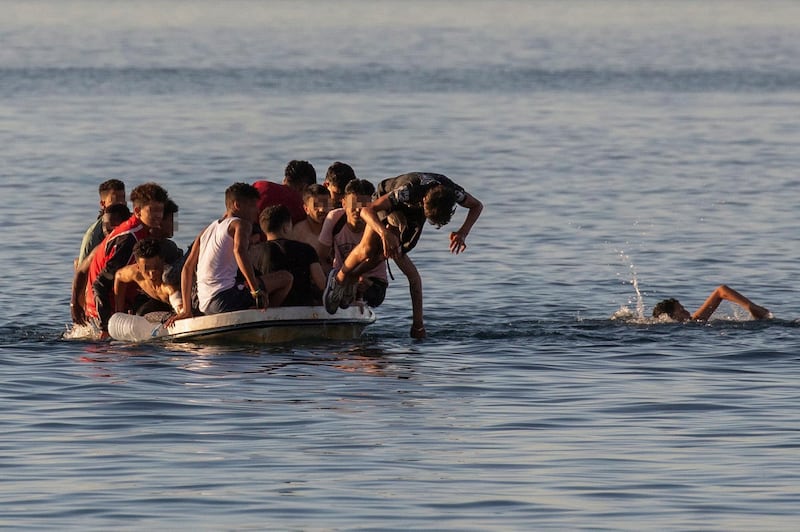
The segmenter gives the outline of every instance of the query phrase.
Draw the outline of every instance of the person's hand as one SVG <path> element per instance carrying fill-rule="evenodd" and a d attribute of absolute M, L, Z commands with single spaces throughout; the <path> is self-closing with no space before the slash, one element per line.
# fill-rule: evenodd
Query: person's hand
<path fill-rule="evenodd" d="M 179 320 L 194 317 L 190 308 L 189 310 L 185 310 L 177 314 L 174 314 L 167 319 L 163 324 L 165 328 L 169 328 L 173 326 L 175 322 Z"/>
<path fill-rule="evenodd" d="M 464 235 L 460 232 L 450 232 L 450 251 L 454 254 L 458 254 L 464 251 L 467 247 L 465 241 L 466 235 Z"/>
<path fill-rule="evenodd" d="M 255 307 L 262 310 L 266 310 L 268 307 L 268 296 L 263 290 L 259 289 L 255 291 L 251 291 L 251 295 L 255 302 Z"/>
<path fill-rule="evenodd" d="M 85 312 L 84 308 L 78 303 L 71 303 L 70 305 L 71 315 L 72 319 L 75 324 L 82 325 L 86 325 L 87 323 Z"/>
<path fill-rule="evenodd" d="M 383 233 L 382 239 L 384 255 L 387 259 L 395 259 L 401 256 L 401 248 L 399 238 L 393 231 L 388 230 Z"/>
<path fill-rule="evenodd" d="M 417 339 L 421 339 L 426 337 L 426 331 L 423 323 L 413 323 L 410 332 L 410 337 Z"/>

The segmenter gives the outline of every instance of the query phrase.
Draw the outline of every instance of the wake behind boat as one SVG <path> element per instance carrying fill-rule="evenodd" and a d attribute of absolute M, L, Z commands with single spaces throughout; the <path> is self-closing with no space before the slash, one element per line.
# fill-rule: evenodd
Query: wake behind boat
<path fill-rule="evenodd" d="M 340 309 L 334 316 L 320 306 L 286 307 L 270 308 L 266 310 L 251 309 L 183 319 L 168 328 L 163 325 L 160 313 L 144 316 L 116 313 L 110 318 L 108 330 L 112 339 L 129 342 L 170 341 L 216 341 L 238 343 L 278 343 L 294 341 L 300 339 L 326 339 L 343 340 L 359 338 L 365 327 L 376 320 L 375 312 L 367 306 L 354 305 L 346 309 Z"/>

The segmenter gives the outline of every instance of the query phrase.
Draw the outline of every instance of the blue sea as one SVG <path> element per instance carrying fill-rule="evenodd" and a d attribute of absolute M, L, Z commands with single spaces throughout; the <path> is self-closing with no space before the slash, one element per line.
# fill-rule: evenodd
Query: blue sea
<path fill-rule="evenodd" d="M 798 215 L 800 175 L 800 2 L 775 0 L 367 1 L 1 0 L 0 16 L 0 528 L 39 530 L 798 530 L 800 523 L 800 334 Z M 68 327 L 72 264 L 84 231 L 97 215 L 97 184 L 114 177 L 132 187 L 151 180 L 161 183 L 180 206 L 177 242 L 184 247 L 224 209 L 223 190 L 234 181 L 279 180 L 290 159 L 310 160 L 321 180 L 329 164 L 340 159 L 372 182 L 410 171 L 443 172 L 486 205 L 462 256 L 448 253 L 448 229 L 427 228 L 412 256 L 423 275 L 427 340 L 411 340 L 409 290 L 401 274 L 392 284 L 376 321 L 359 340 L 264 346 L 99 343 L 61 339 Z M 724 302 L 708 324 L 656 323 L 645 318 L 660 299 L 676 296 L 692 311 L 722 282 L 771 310 L 774 319 L 754 322 L 743 309 Z"/>

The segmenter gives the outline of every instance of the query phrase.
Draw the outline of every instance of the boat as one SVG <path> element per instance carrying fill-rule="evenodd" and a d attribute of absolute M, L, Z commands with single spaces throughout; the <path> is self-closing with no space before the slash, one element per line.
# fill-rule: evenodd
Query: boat
<path fill-rule="evenodd" d="M 302 339 L 321 339 L 344 340 L 359 338 L 365 328 L 377 320 L 374 311 L 366 305 L 353 305 L 345 309 L 339 309 L 335 315 L 330 314 L 321 306 L 280 307 L 264 309 L 252 309 L 188 318 L 176 321 L 172 327 L 167 328 L 163 325 L 168 313 L 152 313 L 144 316 L 116 313 L 109 319 L 108 330 L 112 339 L 126 342 L 185 341 L 247 343 L 256 344 L 289 342 Z"/>

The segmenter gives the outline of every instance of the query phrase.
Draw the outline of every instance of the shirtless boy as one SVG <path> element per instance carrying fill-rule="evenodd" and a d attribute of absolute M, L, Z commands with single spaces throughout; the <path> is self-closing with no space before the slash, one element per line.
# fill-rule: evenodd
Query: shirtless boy
<path fill-rule="evenodd" d="M 727 300 L 744 308 L 757 320 L 765 319 L 771 316 L 769 310 L 754 303 L 740 293 L 726 285 L 721 285 L 715 289 L 699 309 L 691 315 L 677 299 L 672 298 L 661 301 L 653 309 L 653 317 L 658 318 L 662 315 L 666 315 L 678 322 L 695 321 L 707 321 L 718 307 L 723 300 Z"/>
<path fill-rule="evenodd" d="M 426 220 L 438 227 L 448 224 L 458 204 L 468 209 L 468 213 L 461 227 L 450 235 L 450 252 L 457 255 L 466 249 L 465 240 L 484 207 L 482 203 L 448 178 L 440 174 L 422 173 L 410 173 L 381 181 L 376 192 L 377 199 L 361 209 L 360 215 L 366 224 L 365 232 L 358 246 L 352 251 L 339 271 L 331 271 L 323 298 L 327 311 L 334 314 L 344 299 L 345 303 L 355 296 L 355 282 L 363 272 L 373 268 L 381 261 L 389 258 L 393 259 L 408 278 L 412 302 L 412 322 L 411 337 L 422 338 L 426 335 L 423 317 L 421 277 L 407 253 L 416 245 Z"/>
<path fill-rule="evenodd" d="M 182 312 L 166 322 L 168 326 L 178 319 L 192 317 L 191 292 L 196 277 L 200 311 L 206 314 L 213 314 L 259 307 L 266 308 L 269 303 L 277 305 L 291 286 L 291 275 L 257 276 L 248 254 L 248 249 L 253 223 L 257 220 L 259 194 L 255 187 L 245 183 L 234 183 L 225 192 L 226 214 L 221 218 L 214 221 L 197 236 L 186 259 L 181 276 Z M 237 273 L 241 274 L 242 278 L 237 279 Z"/>
<path fill-rule="evenodd" d="M 305 220 L 293 225 L 291 236 L 293 240 L 303 242 L 313 247 L 319 258 L 324 272 L 327 274 L 331 265 L 328 255 L 323 255 L 324 250 L 319 241 L 319 236 L 330 208 L 331 201 L 328 189 L 319 184 L 312 184 L 305 189 L 303 193 L 304 209 L 307 216 Z"/>
<path fill-rule="evenodd" d="M 118 270 L 115 275 L 114 285 L 115 303 L 115 308 L 118 313 L 126 310 L 126 296 L 129 286 L 136 285 L 148 297 L 143 301 L 138 301 L 133 310 L 140 315 L 155 311 L 169 311 L 174 308 L 175 312 L 180 312 L 181 298 L 178 287 L 166 285 L 163 281 L 164 261 L 161 255 L 162 249 L 159 240 L 148 238 L 135 243 L 133 250 L 135 262 Z"/>

